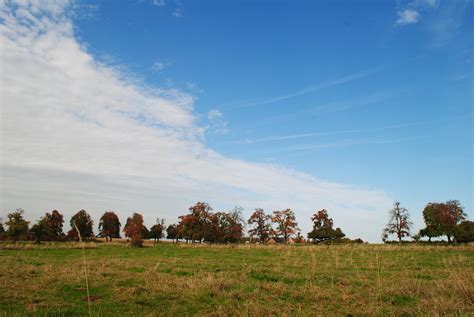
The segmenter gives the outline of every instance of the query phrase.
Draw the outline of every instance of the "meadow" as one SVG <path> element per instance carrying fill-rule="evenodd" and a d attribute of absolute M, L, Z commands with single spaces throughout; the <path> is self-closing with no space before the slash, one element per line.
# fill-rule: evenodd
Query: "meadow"
<path fill-rule="evenodd" d="M 82 253 L 79 243 L 44 243 L 37 245 L 29 243 L 0 243 L 0 315 L 89 315 L 89 303 L 92 316 L 125 315 L 159 315 L 172 316 L 195 315 L 218 316 L 266 316 L 271 315 L 288 316 L 339 315 L 343 316 L 374 315 L 382 316 L 439 315 L 473 316 L 474 312 L 474 246 L 396 245 L 349 244 L 345 245 L 208 245 L 159 243 L 154 245 L 147 242 L 144 248 L 131 248 L 122 243 L 87 243 L 85 251 L 90 295 L 88 300 Z"/>

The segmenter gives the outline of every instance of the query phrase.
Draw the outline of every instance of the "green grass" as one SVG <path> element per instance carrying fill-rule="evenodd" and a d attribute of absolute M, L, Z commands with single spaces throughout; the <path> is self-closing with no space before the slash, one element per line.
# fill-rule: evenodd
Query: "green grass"
<path fill-rule="evenodd" d="M 241 245 L 235 246 L 213 245 L 175 245 L 163 243 L 138 249 L 130 248 L 122 244 L 88 244 L 86 251 L 92 315 L 161 315 L 172 316 L 195 315 L 236 315 L 240 316 L 285 315 L 311 316 L 316 315 L 366 315 L 389 316 L 432 315 L 474 315 L 474 246 L 384 245 L 284 246 Z M 76 244 L 44 244 L 38 247 L 30 244 L 20 244 L 18 249 L 6 243 L 0 245 L 0 315 L 89 315 L 81 249 Z"/>

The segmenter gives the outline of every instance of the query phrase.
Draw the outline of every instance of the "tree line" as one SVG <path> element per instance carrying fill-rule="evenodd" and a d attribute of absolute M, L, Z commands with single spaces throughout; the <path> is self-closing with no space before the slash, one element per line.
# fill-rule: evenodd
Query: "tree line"
<path fill-rule="evenodd" d="M 261 243 L 286 243 L 301 242 L 305 240 L 301 234 L 294 212 L 290 209 L 277 210 L 267 215 L 262 208 L 256 208 L 248 220 L 244 219 L 241 207 L 236 207 L 232 210 L 227 212 L 214 212 L 210 205 L 204 202 L 199 202 L 189 208 L 187 214 L 178 217 L 179 221 L 166 227 L 163 219 L 157 218 L 156 223 L 149 229 L 144 225 L 143 216 L 139 213 L 134 213 L 127 219 L 122 231 L 133 246 L 141 246 L 144 239 L 153 239 L 157 241 L 164 237 L 177 242 L 181 240 L 191 243 L 236 243 L 245 241 L 244 230 L 248 225 L 249 241 Z M 108 241 L 121 237 L 121 229 L 122 225 L 117 214 L 112 211 L 105 211 L 99 220 L 99 233 L 94 236 L 92 218 L 85 210 L 81 210 L 72 216 L 69 223 L 71 228 L 67 233 L 63 232 L 64 217 L 59 211 L 55 210 L 48 212 L 30 227 L 22 209 L 18 209 L 8 214 L 5 224 L 7 228 L 0 221 L 0 239 L 9 239 L 15 242 L 20 240 L 49 241 L 66 241 L 89 240 L 96 237 L 101 237 Z M 321 242 L 342 239 L 345 235 L 340 228 L 333 229 L 333 221 L 329 216 L 325 209 L 316 212 L 312 217 L 313 229 L 307 236 L 315 242 Z"/>
<path fill-rule="evenodd" d="M 433 202 L 428 203 L 423 210 L 423 218 L 425 223 L 425 227 L 411 237 L 416 243 L 422 238 L 427 236 L 429 243 L 434 238 L 446 236 L 448 243 L 457 242 L 461 243 L 470 242 L 474 242 L 474 222 L 466 220 L 467 216 L 463 208 L 458 200 L 449 200 L 443 203 Z M 410 215 L 407 209 L 401 206 L 400 202 L 397 201 L 389 212 L 389 221 L 383 231 L 381 239 L 385 242 L 391 242 L 388 240 L 390 235 L 395 236 L 398 242 L 402 242 L 403 237 L 410 237 L 411 230 L 413 225 L 410 219 Z"/>
<path fill-rule="evenodd" d="M 178 217 L 178 222 L 166 227 L 163 219 L 157 218 L 155 224 L 148 229 L 144 224 L 143 217 L 139 212 L 127 218 L 122 230 L 125 237 L 129 239 L 132 246 L 142 246 L 144 239 L 153 239 L 157 241 L 164 237 L 177 242 L 181 240 L 192 243 L 237 243 L 245 240 L 260 243 L 292 243 L 305 242 L 297 223 L 295 214 L 291 209 L 277 210 L 267 215 L 262 208 L 255 209 L 248 220 L 244 219 L 241 206 L 229 211 L 214 212 L 210 205 L 204 202 L 199 202 L 189 208 L 187 214 Z M 71 228 L 67 233 L 63 232 L 64 217 L 58 210 L 48 212 L 30 227 L 22 209 L 18 209 L 8 214 L 5 226 L 0 220 L 0 239 L 9 239 L 15 242 L 20 240 L 49 241 L 66 241 L 89 240 L 99 236 L 108 241 L 121 237 L 121 223 L 117 214 L 112 211 L 105 211 L 99 220 L 99 233 L 94 236 L 92 217 L 83 209 L 72 216 L 69 223 Z M 426 236 L 430 242 L 432 238 L 446 236 L 449 242 L 474 242 L 474 223 L 466 220 L 467 215 L 458 200 L 451 200 L 444 203 L 428 203 L 422 212 L 426 227 L 411 237 L 415 242 Z M 311 218 L 313 227 L 306 237 L 314 243 L 329 242 L 350 242 L 340 228 L 334 228 L 334 223 L 327 210 L 323 209 L 314 213 Z M 396 201 L 393 208 L 389 212 L 389 222 L 383 231 L 382 238 L 383 242 L 389 242 L 389 236 L 394 235 L 399 243 L 406 237 L 410 237 L 412 226 L 409 211 Z M 244 237 L 244 228 L 248 226 L 248 238 Z M 359 238 L 354 242 L 363 242 Z"/>

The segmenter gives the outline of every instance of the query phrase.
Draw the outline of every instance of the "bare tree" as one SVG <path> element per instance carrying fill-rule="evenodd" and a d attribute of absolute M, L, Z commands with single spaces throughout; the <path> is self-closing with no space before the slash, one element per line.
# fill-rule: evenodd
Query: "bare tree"
<path fill-rule="evenodd" d="M 389 211 L 390 218 L 388 223 L 385 228 L 383 233 L 383 237 L 387 238 L 389 234 L 395 234 L 400 242 L 402 241 L 402 238 L 410 235 L 410 231 L 412 224 L 407 208 L 401 207 L 400 202 L 396 201 L 394 204 L 394 208 Z"/>

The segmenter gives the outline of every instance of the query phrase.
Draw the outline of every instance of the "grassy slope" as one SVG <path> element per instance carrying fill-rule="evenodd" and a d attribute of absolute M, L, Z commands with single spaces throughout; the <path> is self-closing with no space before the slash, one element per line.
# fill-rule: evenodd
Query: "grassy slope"
<path fill-rule="evenodd" d="M 191 314 L 208 315 L 329 315 L 366 314 L 383 315 L 422 314 L 428 315 L 445 314 L 469 315 L 474 313 L 474 246 L 449 247 L 404 245 L 400 246 L 356 245 L 324 246 L 219 246 L 173 245 L 164 243 L 140 249 L 134 249 L 119 245 L 97 244 L 86 250 L 93 315 L 132 314 L 159 314 L 174 316 Z M 60 249 L 54 246 L 46 249 L 31 248 L 23 250 L 0 250 L 0 313 L 14 314 L 37 313 L 88 314 L 81 249 Z"/>

